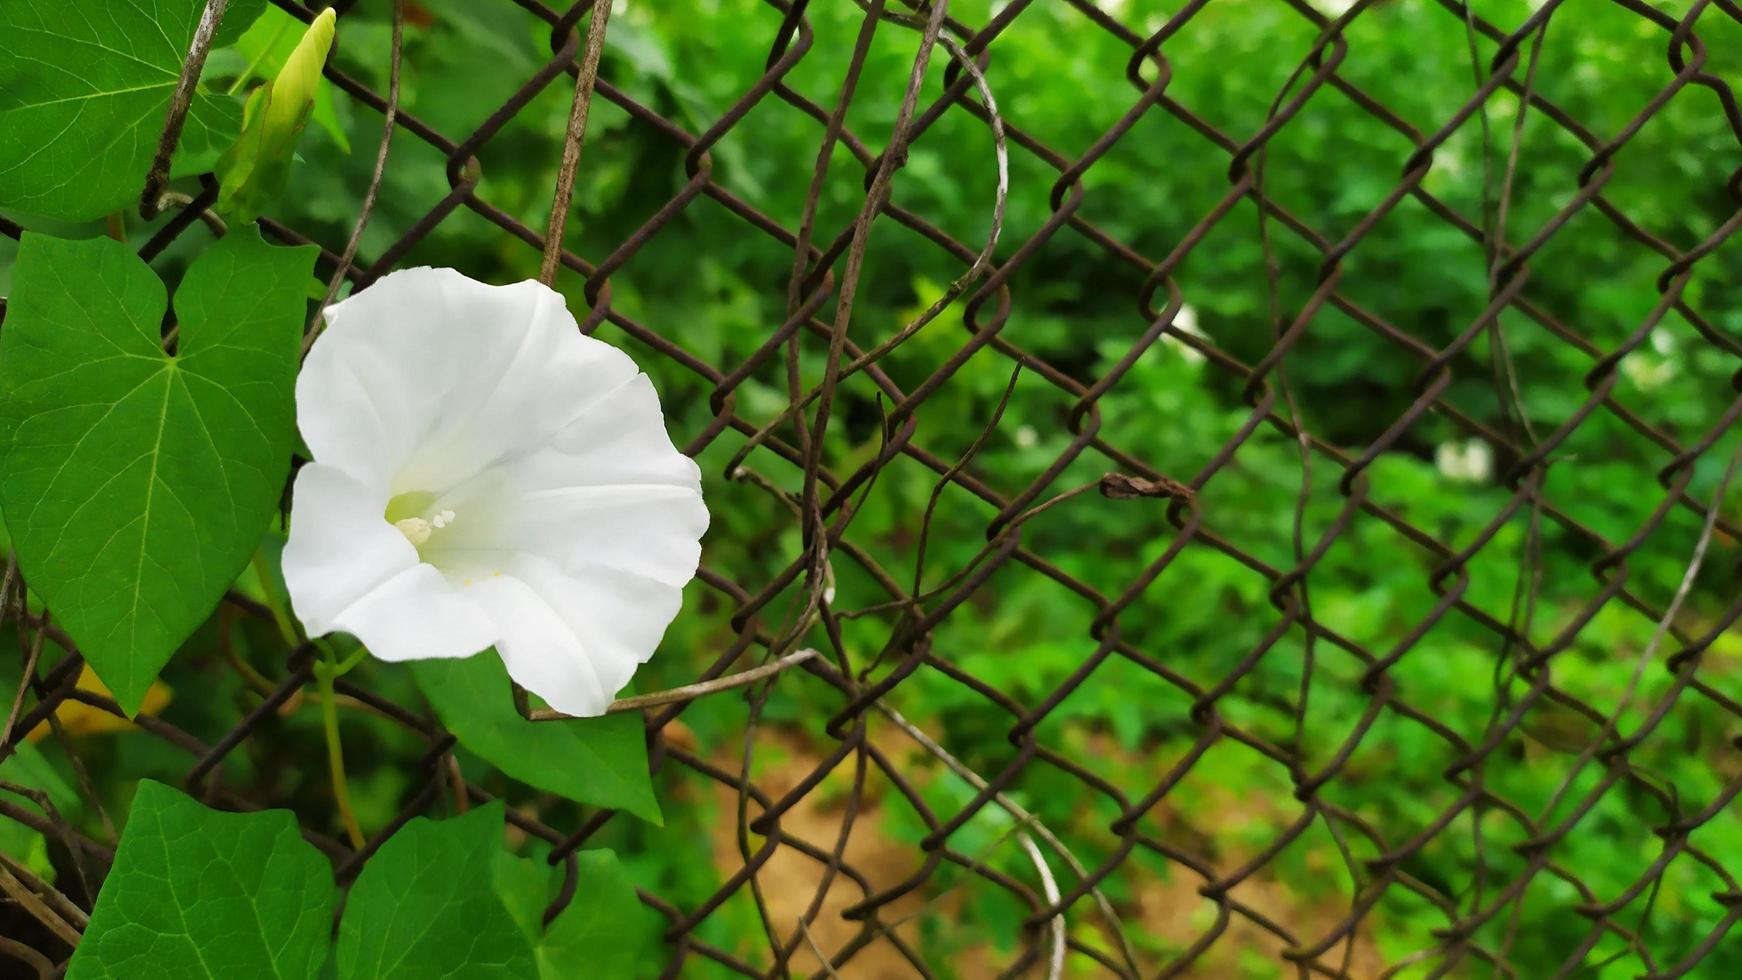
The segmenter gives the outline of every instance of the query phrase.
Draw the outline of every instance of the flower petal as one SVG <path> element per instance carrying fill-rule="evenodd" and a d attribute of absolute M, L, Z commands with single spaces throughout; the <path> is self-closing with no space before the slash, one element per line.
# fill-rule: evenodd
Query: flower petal
<path fill-rule="evenodd" d="M 700 490 L 700 472 L 694 461 L 678 452 L 668 438 L 651 381 L 641 374 L 593 403 L 553 437 L 550 446 L 508 460 L 449 492 L 435 506 L 454 510 L 461 517 L 424 549 L 428 559 L 443 567 L 463 559 L 464 552 L 487 550 L 528 552 L 546 557 L 567 571 L 606 567 L 681 588 L 693 577 L 700 559 L 700 539 L 710 521 Z"/>
<path fill-rule="evenodd" d="M 357 636 L 378 657 L 387 660 L 466 656 L 492 645 L 496 629 L 477 607 L 421 558 L 405 536 L 383 518 L 387 491 L 368 487 L 335 467 L 313 462 L 303 467 L 295 482 L 290 533 L 283 554 L 283 570 L 293 609 L 311 637 L 342 630 Z"/>
<path fill-rule="evenodd" d="M 373 490 L 336 467 L 313 462 L 300 469 L 294 484 L 290 530 L 282 558 L 284 576 L 293 609 L 311 636 L 331 631 L 335 617 L 386 579 L 419 563 L 419 555 L 404 536 L 382 518 L 387 500 L 385 487 Z"/>
<path fill-rule="evenodd" d="M 524 553 L 542 556 L 568 571 L 601 568 L 649 578 L 680 588 L 694 577 L 700 559 L 700 536 L 708 524 L 708 514 L 699 494 L 683 488 L 651 485 L 564 488 L 492 498 L 475 498 L 450 505 L 460 517 L 423 547 L 425 559 L 446 570 L 463 566 L 474 553 Z"/>
<path fill-rule="evenodd" d="M 393 273 L 325 311 L 328 327 L 311 351 L 297 383 L 299 426 L 315 458 L 360 476 L 386 475 L 394 492 L 441 492 L 506 456 L 541 444 L 594 400 L 635 377 L 637 368 L 624 352 L 581 334 L 560 295 L 533 280 L 502 287 L 477 282 L 449 269 L 416 268 Z"/>
<path fill-rule="evenodd" d="M 497 627 L 479 606 L 429 564 L 417 564 L 392 576 L 334 617 L 331 629 L 352 633 L 379 659 L 394 662 L 418 659 L 466 657 L 484 650 L 497 641 Z"/>
<path fill-rule="evenodd" d="M 515 556 L 500 573 L 474 579 L 467 593 L 491 616 L 500 634 L 495 644 L 511 677 L 556 709 L 575 716 L 601 715 L 640 665 L 649 658 L 681 605 L 682 589 L 642 577 L 597 571 L 583 575 L 569 574 L 550 561 L 534 556 Z"/>
<path fill-rule="evenodd" d="M 639 375 L 587 405 L 549 439 L 548 448 L 516 457 L 504 464 L 520 484 L 532 490 L 556 487 L 647 484 L 688 488 L 700 494 L 700 470 L 694 461 L 676 450 L 667 432 L 657 394 L 648 376 Z"/>

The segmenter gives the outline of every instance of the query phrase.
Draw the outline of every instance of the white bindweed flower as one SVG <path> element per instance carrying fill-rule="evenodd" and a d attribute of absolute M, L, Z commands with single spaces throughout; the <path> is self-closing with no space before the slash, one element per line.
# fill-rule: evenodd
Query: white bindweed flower
<path fill-rule="evenodd" d="M 1449 442 L 1440 444 L 1436 447 L 1435 462 L 1441 473 L 1452 480 L 1462 482 L 1483 482 L 1491 478 L 1493 465 L 1493 451 L 1491 446 L 1483 440 L 1474 438 L 1464 442 Z"/>
<path fill-rule="evenodd" d="M 1664 329 L 1660 328 L 1650 333 L 1650 345 L 1656 356 L 1642 349 L 1632 352 L 1621 361 L 1620 367 L 1622 372 L 1631 382 L 1642 390 L 1649 390 L 1660 387 L 1674 380 L 1678 372 L 1675 357 L 1677 346 L 1675 338 Z"/>
<path fill-rule="evenodd" d="M 1208 336 L 1200 327 L 1195 307 L 1182 303 L 1172 322 L 1174 328 L 1197 339 L 1208 341 Z M 1169 335 L 1164 338 L 1168 343 L 1172 344 L 1186 362 L 1196 364 L 1204 362 L 1205 356 L 1202 352 L 1176 337 Z"/>
<path fill-rule="evenodd" d="M 448 269 L 417 268 L 394 273 L 323 312 L 328 326 L 308 355 L 296 385 L 298 424 L 313 459 L 296 478 L 283 569 L 294 610 L 312 637 L 339 630 L 353 634 L 383 661 L 462 657 L 496 646 L 511 677 L 559 710 L 576 715 L 600 715 L 652 651 L 680 607 L 682 587 L 694 576 L 708 519 L 696 464 L 672 447 L 652 384 L 624 352 L 581 333 L 559 294 L 533 281 L 491 287 Z"/>
<path fill-rule="evenodd" d="M 1670 360 L 1662 358 L 1652 358 L 1642 352 L 1636 352 L 1624 358 L 1620 364 L 1621 371 L 1633 384 L 1642 390 L 1650 390 L 1661 387 L 1674 379 L 1676 372 L 1675 365 Z"/>

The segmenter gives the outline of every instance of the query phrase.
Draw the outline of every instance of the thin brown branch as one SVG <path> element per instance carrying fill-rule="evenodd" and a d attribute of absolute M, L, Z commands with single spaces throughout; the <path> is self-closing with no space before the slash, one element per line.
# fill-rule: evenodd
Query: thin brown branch
<path fill-rule="evenodd" d="M 1627 684 L 1612 711 L 1608 713 L 1599 732 L 1582 751 L 1540 812 L 1542 820 L 1547 820 L 1577 781 L 1578 777 L 1607 741 L 1616 734 L 1623 714 L 1632 706 L 1645 672 L 1691 592 L 1705 561 L 1716 528 L 1717 520 L 1730 486 L 1742 462 L 1742 443 L 1737 444 L 1715 489 L 1692 553 L 1678 587 L 1665 611 L 1655 624 L 1650 638 L 1636 658 Z"/>
<path fill-rule="evenodd" d="M 371 177 L 353 228 L 328 284 L 324 297 L 314 313 L 305 332 L 302 351 L 305 355 L 324 324 L 324 311 L 334 300 L 355 259 L 363 235 L 376 204 L 397 123 L 401 84 L 404 14 L 404 0 L 393 0 L 388 92 L 384 112 L 383 128 Z"/>
<path fill-rule="evenodd" d="M 1061 899 L 1060 889 L 1044 855 L 1028 833 L 1020 833 L 1016 837 L 1042 880 L 1043 893 L 1049 904 L 1056 905 Z M 1047 973 L 1048 980 L 1058 980 L 1063 975 L 1067 938 L 1067 926 L 1062 910 L 1048 919 L 1048 928 L 1052 940 Z"/>
<path fill-rule="evenodd" d="M 21 713 L 26 693 L 36 672 L 47 631 L 39 626 L 29 646 L 19 684 L 5 722 L 4 728 L 0 730 L 0 745 L 11 745 L 14 727 Z M 10 594 L 11 577 L 9 573 L 7 594 L 0 595 L 0 603 L 5 603 Z M 17 599 L 22 610 L 25 600 L 21 592 Z M 45 624 L 48 616 L 46 609 L 42 617 Z M 16 566 L 9 565 L 9 572 Z M 25 617 L 21 615 L 21 622 Z"/>
<path fill-rule="evenodd" d="M 0 865 L 7 869 L 22 883 L 47 904 L 70 925 L 82 932 L 89 924 L 89 915 L 63 893 L 33 873 L 22 864 L 0 851 Z"/>
<path fill-rule="evenodd" d="M 828 977 L 840 980 L 840 975 L 831 959 L 822 949 L 813 936 L 805 919 L 801 916 L 798 921 L 798 925 L 804 940 L 821 965 L 821 968 Z"/>
<path fill-rule="evenodd" d="M 39 980 L 46 980 L 57 975 L 58 970 L 55 964 L 38 951 L 15 940 L 0 936 L 0 953 L 22 962 L 35 970 Z"/>
<path fill-rule="evenodd" d="M 616 700 L 607 709 L 608 714 L 638 711 L 670 704 L 686 702 L 716 693 L 750 685 L 819 656 L 816 649 L 805 648 L 759 666 L 729 675 L 668 690 Z M 532 709 L 525 713 L 528 719 L 534 721 L 572 720 L 578 717 L 550 709 Z"/>
<path fill-rule="evenodd" d="M 89 893 L 91 884 L 86 871 L 83 852 L 78 840 L 76 828 L 62 815 L 46 791 L 38 788 L 0 779 L 0 790 L 30 800 L 43 813 L 43 825 L 39 832 L 57 839 L 72 857 L 82 886 Z M 28 871 L 19 865 L 13 865 L 14 874 L 29 881 Z M 83 928 L 82 912 L 76 912 L 70 920 Z M 0 861 L 10 861 L 4 853 L 0 851 Z"/>
<path fill-rule="evenodd" d="M 202 207 L 196 217 L 217 237 L 221 238 L 227 235 L 229 231 L 227 222 L 208 207 Z M 165 189 L 159 197 L 160 208 L 171 205 L 184 208 L 196 202 L 193 196 L 171 189 Z"/>
<path fill-rule="evenodd" d="M 193 37 L 176 86 L 171 96 L 163 130 L 144 187 L 140 202 L 140 215 L 147 220 L 155 218 L 161 211 L 161 194 L 167 184 L 171 162 L 182 132 L 196 86 L 214 38 L 230 0 L 208 0 Z"/>
<path fill-rule="evenodd" d="M 994 139 L 997 177 L 991 225 L 984 245 L 966 271 L 950 283 L 928 307 L 889 337 L 841 367 L 836 383 L 868 368 L 910 339 L 938 317 L 987 272 L 1004 226 L 1009 185 L 1007 140 L 1003 121 L 990 88 L 981 70 L 959 44 L 941 34 L 937 39 L 972 78 L 982 98 Z M 823 391 L 819 385 L 792 402 L 776 416 L 751 435 L 736 451 L 728 468 L 736 466 L 776 431 L 816 401 Z M 924 21 L 886 13 L 885 18 L 897 23 L 923 30 Z M 801 427 L 801 445 L 808 445 L 808 432 Z"/>
<path fill-rule="evenodd" d="M 76 947 L 82 938 L 82 933 L 71 925 L 14 875 L 6 864 L 0 864 L 0 892 L 19 905 L 46 928 L 68 944 Z"/>
<path fill-rule="evenodd" d="M 561 259 L 562 244 L 569 216 L 575 178 L 583 142 L 606 29 L 613 0 L 595 0 L 589 23 L 588 33 L 575 88 L 559 172 L 546 231 L 540 277 L 540 281 L 547 286 L 553 285 Z"/>

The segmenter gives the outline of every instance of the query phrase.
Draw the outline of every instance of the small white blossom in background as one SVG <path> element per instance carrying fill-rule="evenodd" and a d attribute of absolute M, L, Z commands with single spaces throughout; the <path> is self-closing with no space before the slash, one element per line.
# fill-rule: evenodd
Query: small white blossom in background
<path fill-rule="evenodd" d="M 446 268 L 397 271 L 324 312 L 328 327 L 313 346 L 296 382 L 298 425 L 314 459 L 297 474 L 283 566 L 293 608 L 310 636 L 348 631 L 383 661 L 465 657 L 495 645 L 511 677 L 558 710 L 577 715 L 600 715 L 651 653 L 680 607 L 682 587 L 695 575 L 707 519 L 697 466 L 671 444 L 653 385 L 624 352 L 580 332 L 559 294 L 535 282 L 491 287 Z"/>
<path fill-rule="evenodd" d="M 1437 147 L 1433 151 L 1431 161 L 1432 172 L 1437 173 L 1454 180 L 1468 173 L 1469 169 L 1468 159 L 1460 148 L 1449 142 Z"/>
<path fill-rule="evenodd" d="M 1182 332 L 1196 338 L 1208 340 L 1207 335 L 1199 328 L 1198 318 L 1195 308 L 1189 304 L 1182 304 L 1174 319 L 1172 326 Z M 1165 335 L 1165 340 L 1175 348 L 1184 360 L 1190 363 L 1203 363 L 1206 355 L 1173 335 Z"/>
<path fill-rule="evenodd" d="M 1662 359 L 1648 359 L 1636 352 L 1625 357 L 1620 364 L 1620 368 L 1629 381 L 1641 390 L 1651 390 L 1660 387 L 1674 379 L 1677 372 L 1672 362 Z"/>
<path fill-rule="evenodd" d="M 1493 466 L 1493 448 L 1481 439 L 1471 439 L 1465 442 L 1450 442 L 1442 443 L 1436 447 L 1435 458 L 1436 466 L 1444 476 L 1454 481 L 1476 483 L 1491 479 Z"/>
<path fill-rule="evenodd" d="M 1674 337 L 1661 327 L 1652 331 L 1649 337 L 1654 355 L 1641 350 L 1636 350 L 1624 357 L 1620 364 L 1621 371 L 1633 384 L 1642 390 L 1649 390 L 1660 387 L 1675 378 L 1678 372 L 1673 356 L 1677 349 Z"/>
<path fill-rule="evenodd" d="M 1038 432 L 1033 425 L 1023 424 L 1018 426 L 1014 432 L 1013 440 L 1020 449 L 1030 449 L 1036 446 L 1040 441 Z"/>

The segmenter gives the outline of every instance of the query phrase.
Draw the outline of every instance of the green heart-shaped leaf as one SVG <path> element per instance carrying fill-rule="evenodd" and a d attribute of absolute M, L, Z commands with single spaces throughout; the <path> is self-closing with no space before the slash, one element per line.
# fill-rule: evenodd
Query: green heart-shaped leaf
<path fill-rule="evenodd" d="M 653 823 L 663 822 L 649 774 L 644 724 L 640 715 L 629 713 L 574 720 L 531 722 L 514 710 L 508 674 L 494 649 L 466 658 L 413 661 L 413 674 L 443 723 L 461 744 L 514 779 L 579 802 L 624 810 Z"/>
<path fill-rule="evenodd" d="M 0 206 L 67 220 L 90 219 L 134 203 L 141 192 L 193 34 L 205 7 L 203 0 L 5 0 L 0 3 Z M 195 92 L 173 162 L 172 175 L 208 171 L 238 132 L 240 114 L 237 100 Z M 232 0 L 214 44 L 223 44 L 240 35 L 260 13 L 265 0 Z"/>
<path fill-rule="evenodd" d="M 337 975 L 344 980 L 422 979 L 432 977 L 500 978 L 519 980 L 536 975 L 532 947 L 492 885 L 502 844 L 504 809 L 499 800 L 458 817 L 438 822 L 419 817 L 411 820 L 370 857 L 348 896 L 336 946 Z"/>
<path fill-rule="evenodd" d="M 576 888 L 573 897 L 547 929 L 541 925 L 542 911 L 552 889 L 532 887 L 537 883 L 554 881 L 551 869 L 528 859 L 502 854 L 497 873 L 496 888 L 509 908 L 530 906 L 529 896 L 541 902 L 516 918 L 533 945 L 540 980 L 555 980 L 583 976 L 612 978 L 636 976 L 637 966 L 649 959 L 658 925 L 656 917 L 640 902 L 633 884 L 612 850 L 577 851 Z"/>
<path fill-rule="evenodd" d="M 267 977 L 314 978 L 325 961 L 335 892 L 328 860 L 301 838 L 295 817 L 285 809 L 243 814 L 211 810 L 168 786 L 141 780 L 113 865 L 67 973 L 69 980 L 151 977 L 206 978 Z"/>
<path fill-rule="evenodd" d="M 306 301 L 302 289 L 316 256 L 313 247 L 269 247 L 249 228 L 234 231 L 193 263 L 175 299 L 181 327 L 178 356 L 166 355 L 159 337 L 166 301 L 164 284 L 132 252 L 112 240 L 67 241 L 30 233 L 21 242 L 0 348 L 0 501 L 25 576 L 127 712 L 135 713 L 150 684 L 176 648 L 206 618 L 250 558 L 280 499 L 294 436 L 294 378 Z"/>

